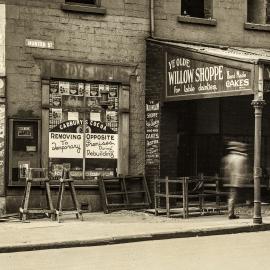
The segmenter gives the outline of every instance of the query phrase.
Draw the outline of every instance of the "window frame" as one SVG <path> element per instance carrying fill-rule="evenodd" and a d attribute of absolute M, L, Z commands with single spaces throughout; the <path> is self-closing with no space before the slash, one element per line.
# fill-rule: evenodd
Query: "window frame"
<path fill-rule="evenodd" d="M 71 0 L 67 0 L 61 5 L 61 9 L 66 12 L 74 12 L 87 13 L 99 15 L 105 15 L 106 13 L 106 8 L 102 7 L 101 4 L 101 0 L 95 0 L 95 4 L 90 4 L 84 3 L 74 2 Z"/>
<path fill-rule="evenodd" d="M 245 30 L 264 31 L 269 32 L 270 30 L 270 2 L 269 0 L 265 0 L 259 7 L 257 5 L 257 9 L 254 10 L 254 6 L 255 8 L 257 4 L 252 1 L 247 1 L 246 11 L 247 14 L 246 21 L 244 24 L 244 28 Z"/>
<path fill-rule="evenodd" d="M 95 3 L 94 4 L 90 3 L 83 3 L 85 0 L 65 0 L 65 3 L 71 4 L 84 5 L 90 5 L 98 7 L 102 6 L 101 5 L 101 0 L 94 0 Z M 81 3 L 79 2 L 81 1 Z"/>
<path fill-rule="evenodd" d="M 50 91 L 45 95 L 54 95 L 48 93 L 51 93 L 51 83 L 56 82 L 58 85 L 61 81 L 69 84 L 73 83 L 78 84 L 83 84 L 84 88 L 83 98 L 83 105 L 82 107 L 78 105 L 76 106 L 65 105 L 63 99 L 62 100 L 60 108 L 62 109 L 62 112 L 67 112 L 69 111 L 78 112 L 84 115 L 83 120 L 83 135 L 85 139 L 87 134 L 85 130 L 85 117 L 87 113 L 95 111 L 86 104 L 86 100 L 88 96 L 86 96 L 85 88 L 86 84 L 104 85 L 108 85 L 113 86 L 117 88 L 117 95 L 115 96 L 117 99 L 117 108 L 112 109 L 117 113 L 117 131 L 113 134 L 117 135 L 118 140 L 117 145 L 119 151 L 119 141 L 120 137 L 119 132 L 119 100 L 120 84 L 118 83 L 105 82 L 89 81 L 80 80 L 60 79 L 52 79 L 48 81 L 49 85 L 46 91 Z M 91 157 L 87 157 L 85 150 L 86 148 L 85 141 L 83 138 L 83 157 L 75 161 L 81 161 L 83 165 L 82 168 L 82 176 L 75 180 L 76 185 L 85 185 L 89 186 L 90 185 L 94 186 L 97 185 L 97 179 L 91 179 L 86 177 L 86 171 L 94 171 L 98 172 L 97 168 L 87 170 L 85 165 L 92 159 L 97 163 L 97 159 Z M 65 160 L 72 159 L 71 157 L 58 157 L 56 158 L 48 156 L 45 162 L 47 164 L 46 169 L 47 167 L 50 173 L 51 169 L 49 165 L 53 160 L 53 159 L 57 160 L 61 160 L 61 159 Z M 116 174 L 119 166 L 119 152 L 117 157 L 118 158 L 111 159 L 109 163 L 115 163 L 116 167 L 113 169 Z M 49 113 L 51 109 L 57 108 L 50 101 L 48 105 Z M 47 128 L 48 137 L 51 131 L 50 124 Z M 43 119 L 49 122 L 50 117 L 50 113 L 47 115 L 48 119 Z M 51 179 L 52 184 L 57 183 L 57 180 Z M 106 108 L 105 111 L 111 111 L 111 109 Z M 105 161 L 99 160 L 102 164 Z M 61 162 L 62 165 L 67 162 Z M 109 169 L 104 167 L 105 171 Z M 104 134 L 112 134 L 105 132 Z M 94 135 L 97 132 L 93 132 Z M 66 96 L 65 94 L 62 95 Z M 48 147 L 49 150 L 49 144 Z"/>
<path fill-rule="evenodd" d="M 204 12 L 204 17 L 194 17 L 190 15 L 186 14 L 188 15 L 183 14 L 182 7 L 183 1 L 185 0 L 181 0 L 181 8 L 180 6 L 181 16 L 180 14 L 177 18 L 177 21 L 181 23 L 187 23 L 205 25 L 212 26 L 216 26 L 217 24 L 216 18 L 215 20 L 213 17 L 213 0 L 204 0 L 204 7 L 203 14 Z M 205 16 L 206 12 L 207 9 L 208 11 L 208 16 Z"/>

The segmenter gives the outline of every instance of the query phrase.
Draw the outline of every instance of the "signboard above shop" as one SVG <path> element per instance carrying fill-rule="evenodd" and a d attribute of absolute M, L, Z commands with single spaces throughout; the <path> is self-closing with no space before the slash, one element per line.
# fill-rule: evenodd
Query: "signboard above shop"
<path fill-rule="evenodd" d="M 166 51 L 166 94 L 165 99 L 170 100 L 192 99 L 201 98 L 218 97 L 235 95 L 252 94 L 252 74 L 251 70 L 235 67 L 217 60 L 214 62 L 202 61 L 197 58 L 192 58 L 188 56 L 181 55 L 175 52 Z"/>

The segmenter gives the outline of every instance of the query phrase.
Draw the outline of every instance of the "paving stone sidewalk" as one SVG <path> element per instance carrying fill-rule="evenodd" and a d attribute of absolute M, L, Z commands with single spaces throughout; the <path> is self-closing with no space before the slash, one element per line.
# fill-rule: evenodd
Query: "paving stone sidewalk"
<path fill-rule="evenodd" d="M 61 248 L 115 244 L 139 241 L 144 241 L 185 237 L 202 236 L 246 232 L 252 232 L 266 230 L 270 230 L 270 214 L 268 210 L 262 209 L 263 217 L 263 225 L 254 225 L 252 218 L 252 208 L 245 208 L 245 210 L 238 208 L 240 215 L 240 219 L 229 221 L 226 214 L 216 215 L 195 216 L 188 219 L 182 219 L 181 217 L 169 218 L 162 216 L 154 216 L 153 214 L 142 211 L 121 211 L 105 214 L 102 212 L 88 213 L 84 213 L 84 221 L 79 221 L 73 216 L 64 216 L 62 224 L 48 218 L 36 219 L 32 219 L 27 223 L 23 223 L 15 218 L 9 218 L 0 223 L 0 253 L 7 252 L 12 252 L 59 248 Z"/>

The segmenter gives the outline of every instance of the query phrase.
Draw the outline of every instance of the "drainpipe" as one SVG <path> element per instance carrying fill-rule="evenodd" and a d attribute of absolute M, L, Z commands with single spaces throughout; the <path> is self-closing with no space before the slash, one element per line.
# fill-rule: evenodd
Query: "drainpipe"
<path fill-rule="evenodd" d="M 150 0 L 150 37 L 152 37 L 153 39 L 154 35 L 154 0 Z"/>

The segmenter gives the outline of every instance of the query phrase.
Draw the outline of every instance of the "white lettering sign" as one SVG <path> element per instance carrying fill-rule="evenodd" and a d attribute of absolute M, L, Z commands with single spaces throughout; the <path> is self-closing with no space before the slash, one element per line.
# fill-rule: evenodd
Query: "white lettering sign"
<path fill-rule="evenodd" d="M 54 132 L 50 132 L 49 135 L 49 157 L 52 158 L 83 158 L 83 134 L 79 133 L 68 133 Z"/>
<path fill-rule="evenodd" d="M 86 135 L 86 158 L 115 159 L 119 158 L 118 157 L 118 135 L 116 134 L 109 134 L 93 133 L 89 133 L 87 134 Z"/>
<path fill-rule="evenodd" d="M 42 48 L 47 49 L 54 49 L 54 42 L 52 41 L 35 40 L 30 39 L 26 39 L 25 41 L 25 45 L 28 47 Z"/>

